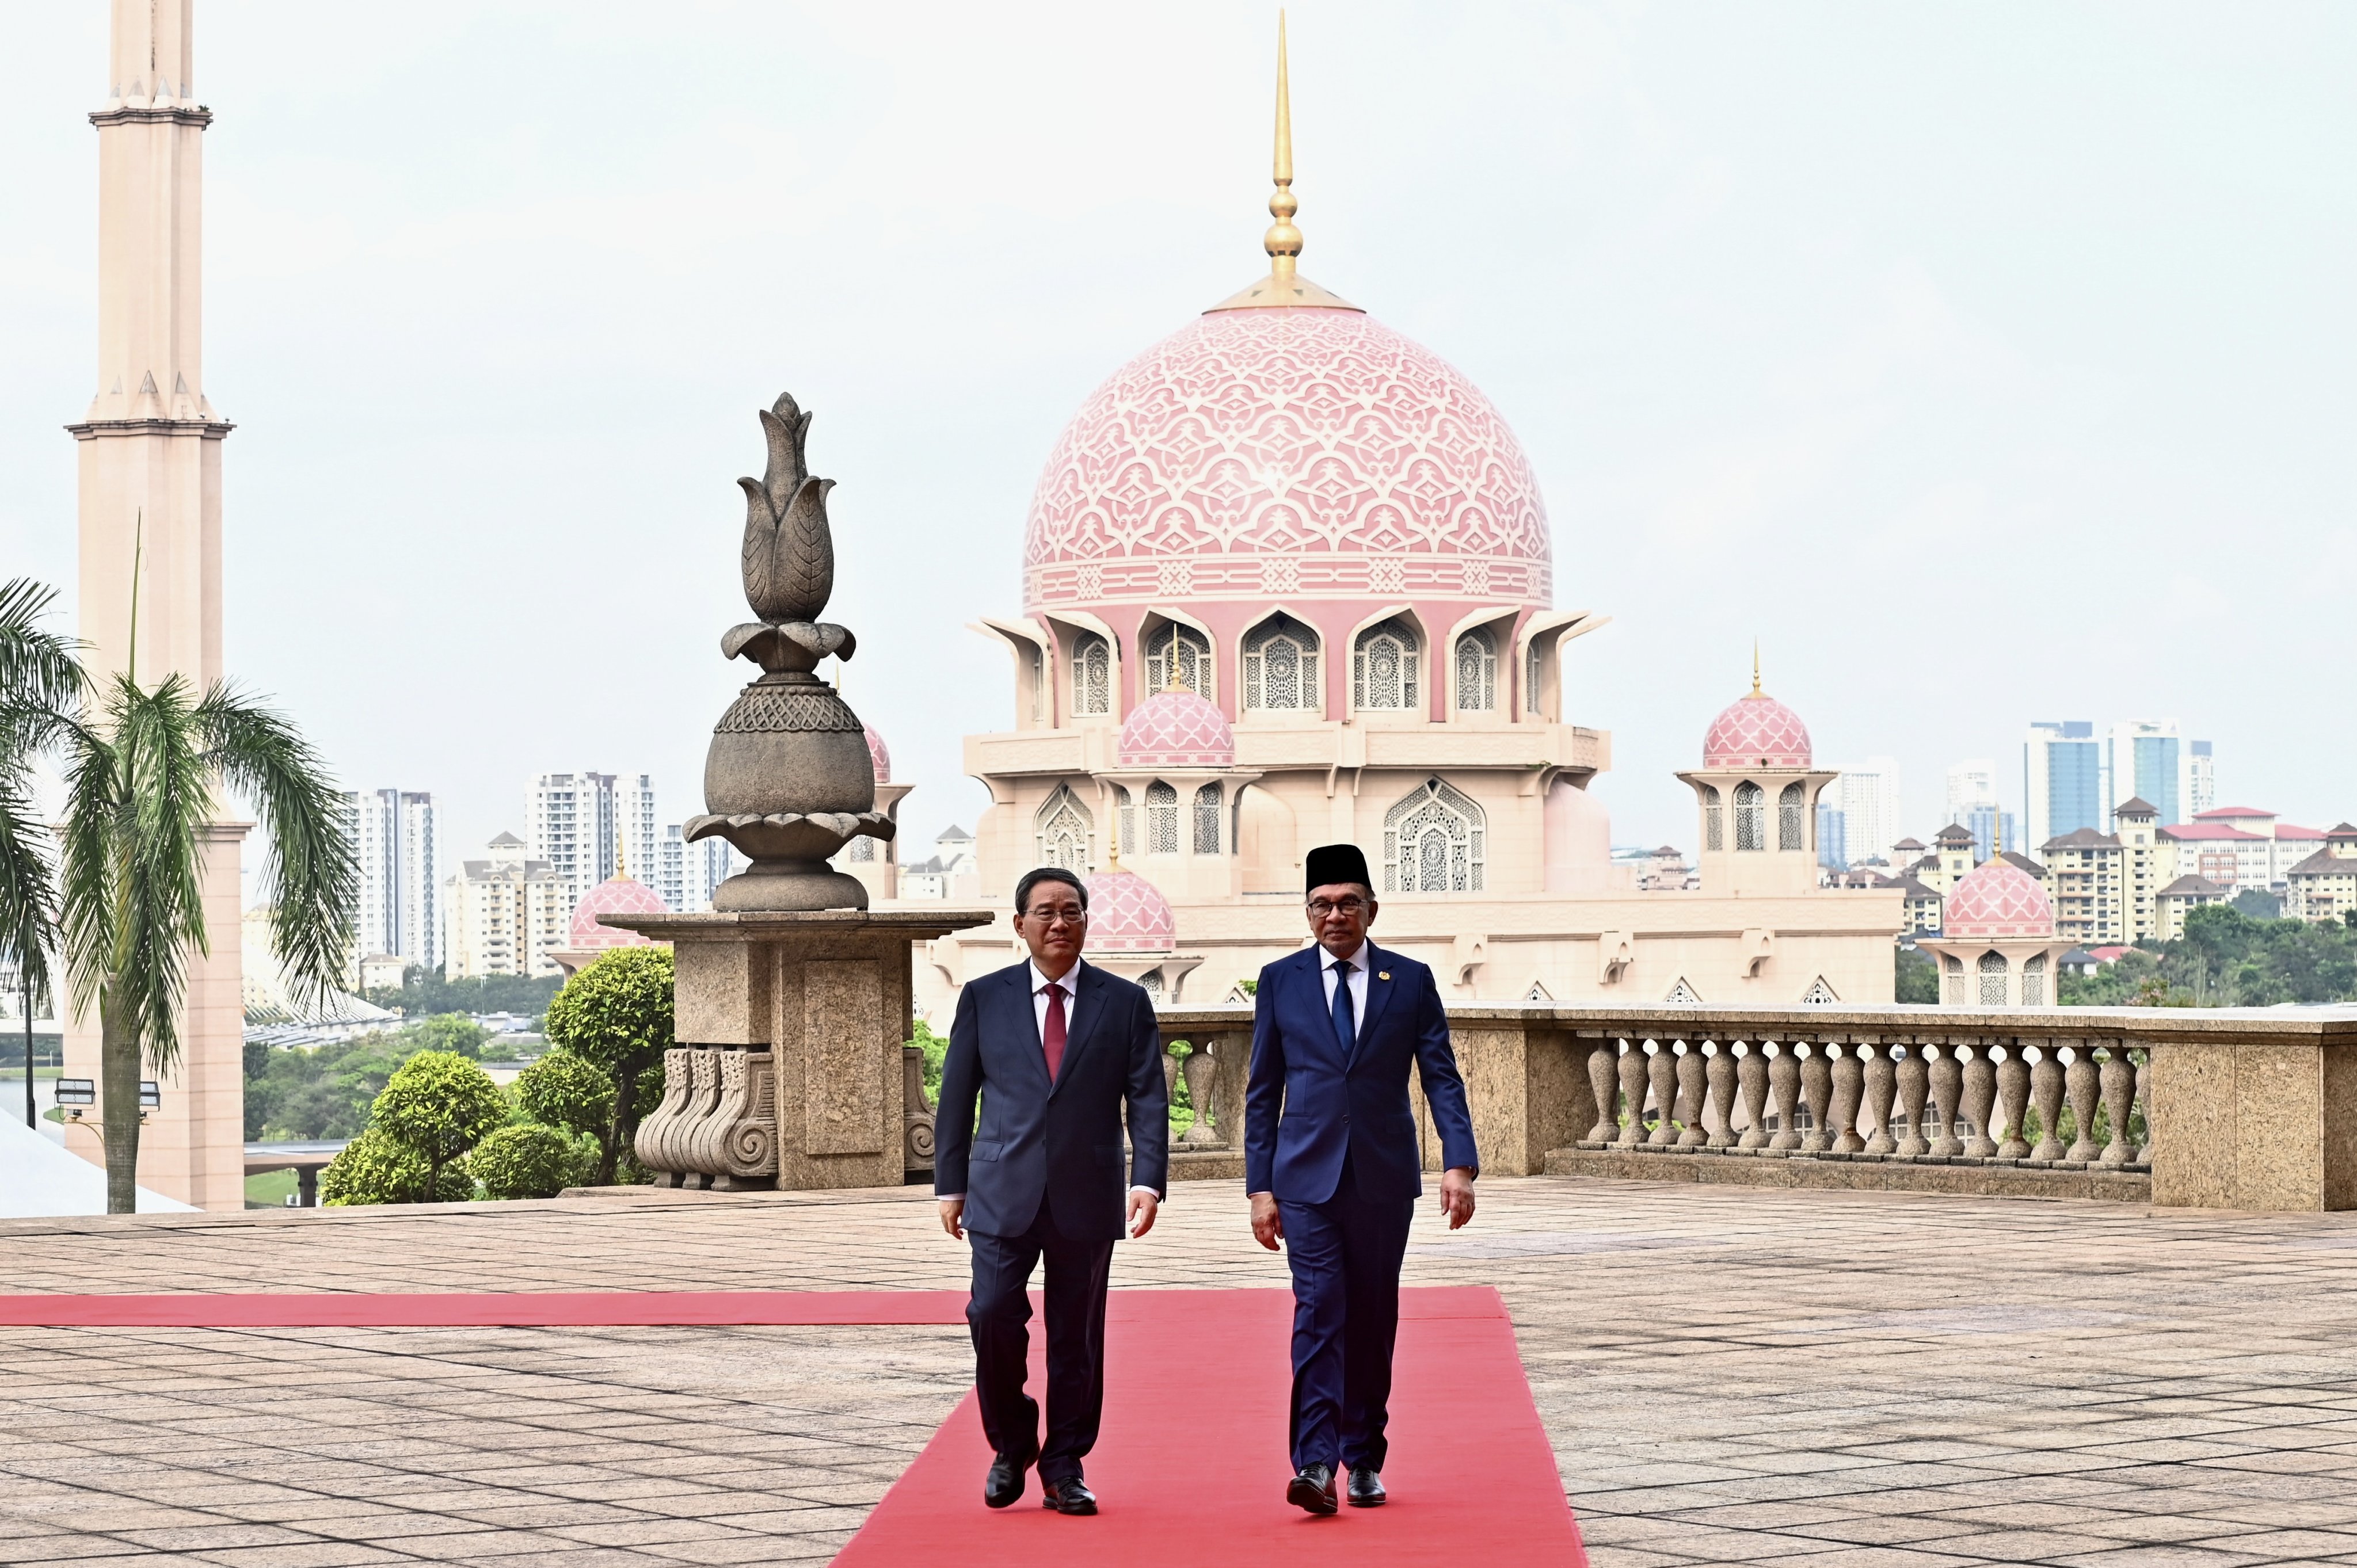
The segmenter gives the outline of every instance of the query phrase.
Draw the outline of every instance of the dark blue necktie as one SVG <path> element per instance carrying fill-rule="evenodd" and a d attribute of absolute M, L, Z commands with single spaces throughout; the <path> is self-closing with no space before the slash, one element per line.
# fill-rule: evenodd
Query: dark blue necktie
<path fill-rule="evenodd" d="M 1353 1050 L 1355 1036 L 1354 1011 L 1348 982 L 1355 967 L 1347 961 L 1337 960 L 1331 966 L 1335 980 L 1331 1013 L 1337 1040 L 1347 1058 Z"/>

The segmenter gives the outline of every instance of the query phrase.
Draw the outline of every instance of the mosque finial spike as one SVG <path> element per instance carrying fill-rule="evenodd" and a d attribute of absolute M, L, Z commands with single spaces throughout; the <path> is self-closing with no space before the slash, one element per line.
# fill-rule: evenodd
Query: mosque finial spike
<path fill-rule="evenodd" d="M 1756 697 L 1765 695 L 1762 689 L 1760 645 L 1759 639 L 1755 636 L 1753 681 L 1751 695 Z"/>
<path fill-rule="evenodd" d="M 1282 285 L 1291 283 L 1303 242 L 1301 231 L 1291 222 L 1299 204 L 1289 188 L 1293 179 L 1285 12 L 1280 8 L 1278 62 L 1273 175 L 1275 188 L 1268 207 L 1275 220 L 1265 235 L 1265 249 L 1272 259 L 1272 273 Z"/>

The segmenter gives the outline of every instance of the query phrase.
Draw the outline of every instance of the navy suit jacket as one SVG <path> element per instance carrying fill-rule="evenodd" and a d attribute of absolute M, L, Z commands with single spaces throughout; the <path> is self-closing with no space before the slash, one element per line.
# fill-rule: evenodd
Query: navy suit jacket
<path fill-rule="evenodd" d="M 982 977 L 963 988 L 952 1026 L 936 1113 L 936 1191 L 965 1197 L 964 1225 L 986 1234 L 1016 1238 L 1029 1230 L 1049 1194 L 1056 1230 L 1070 1240 L 1120 1240 L 1125 1232 L 1125 1197 L 1130 1185 L 1165 1191 L 1168 1173 L 1168 1101 L 1159 1032 L 1150 998 L 1141 987 L 1083 961 L 1071 1008 L 1062 1068 L 1050 1084 L 1026 961 Z M 1124 1180 L 1122 1128 L 1125 1106 L 1134 1162 L 1128 1181 Z"/>
<path fill-rule="evenodd" d="M 1264 968 L 1256 986 L 1254 1039 L 1246 1097 L 1245 1158 L 1247 1191 L 1270 1192 L 1285 1202 L 1322 1203 L 1335 1197 L 1346 1153 L 1351 1156 L 1360 1197 L 1372 1203 L 1412 1199 L 1422 1193 L 1420 1147 L 1406 1088 L 1411 1062 L 1419 1069 L 1425 1097 L 1441 1140 L 1444 1168 L 1478 1168 L 1478 1155 L 1463 1083 L 1455 1060 L 1445 1011 L 1429 967 L 1369 942 L 1367 999 L 1353 1047 L 1347 1053 L 1336 1037 L 1321 971 L 1327 954 L 1315 944 Z"/>

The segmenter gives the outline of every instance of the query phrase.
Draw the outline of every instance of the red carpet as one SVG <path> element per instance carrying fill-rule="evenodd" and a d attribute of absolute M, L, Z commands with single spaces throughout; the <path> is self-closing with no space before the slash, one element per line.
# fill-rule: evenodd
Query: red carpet
<path fill-rule="evenodd" d="M 1032 1568 L 1090 1558 L 1131 1568 L 1244 1568 L 1471 1563 L 1478 1568 L 1584 1568 L 1587 1560 L 1522 1369 L 1510 1321 L 1495 1291 L 1483 1287 L 1405 1290 L 1385 1480 L 1394 1500 L 1383 1508 L 1318 1520 L 1285 1505 L 1290 1293 L 1270 1290 L 1114 1292 L 1108 1302 L 1107 1400 L 1101 1439 L 1085 1469 L 1103 1511 L 1093 1519 L 1066 1518 L 1039 1509 L 1035 1475 L 1021 1503 L 999 1513 L 983 1507 L 980 1488 L 990 1458 L 971 1392 L 836 1560 L 839 1568 Z M 1034 1317 L 1032 1393 L 1042 1390 L 1040 1326 Z"/>
<path fill-rule="evenodd" d="M 703 1326 L 964 1325 L 964 1292 L 701 1292 L 115 1294 L 0 1296 L 0 1326 L 185 1327 Z"/>

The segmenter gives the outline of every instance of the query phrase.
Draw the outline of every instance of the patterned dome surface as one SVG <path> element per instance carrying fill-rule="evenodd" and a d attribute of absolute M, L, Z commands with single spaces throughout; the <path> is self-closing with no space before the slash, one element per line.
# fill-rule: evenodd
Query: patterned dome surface
<path fill-rule="evenodd" d="M 2053 938 L 2057 929 L 2050 903 L 2040 882 L 2009 862 L 1997 857 L 1963 877 L 1945 903 L 1942 935 L 1951 939 Z"/>
<path fill-rule="evenodd" d="M 1122 768 L 1227 768 L 1234 765 L 1235 746 L 1232 728 L 1217 705 L 1189 691 L 1171 691 L 1155 694 L 1134 709 L 1120 729 L 1115 757 Z"/>
<path fill-rule="evenodd" d="M 641 933 L 601 925 L 598 917 L 607 914 L 666 913 L 666 906 L 651 889 L 628 876 L 618 875 L 597 886 L 576 905 L 571 918 L 567 946 L 576 950 L 597 950 L 649 944 L 651 940 Z"/>
<path fill-rule="evenodd" d="M 1545 605 L 1552 601 L 1551 546 L 1543 499 L 1524 452 L 1495 408 L 1463 375 L 1426 349 L 1356 310 L 1279 308 L 1212 311 L 1146 350 L 1093 392 L 1051 452 L 1034 494 L 1026 537 L 1024 596 L 1028 608 L 1162 598 L 1462 598 Z"/>
<path fill-rule="evenodd" d="M 890 756 L 883 737 L 873 726 L 863 723 L 863 728 L 877 782 L 880 784 L 890 782 Z"/>
<path fill-rule="evenodd" d="M 1703 765 L 1706 768 L 1739 768 L 1759 767 L 1808 768 L 1812 766 L 1812 745 L 1809 733 L 1798 715 L 1775 700 L 1755 691 L 1722 710 L 1709 727 L 1705 739 Z"/>
<path fill-rule="evenodd" d="M 1170 906 L 1151 882 L 1134 873 L 1119 869 L 1096 873 L 1087 877 L 1089 929 L 1084 950 L 1110 952 L 1158 952 L 1173 950 L 1176 944 L 1176 921 Z"/>

